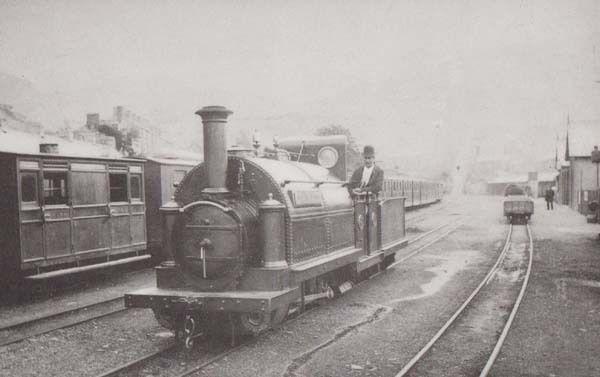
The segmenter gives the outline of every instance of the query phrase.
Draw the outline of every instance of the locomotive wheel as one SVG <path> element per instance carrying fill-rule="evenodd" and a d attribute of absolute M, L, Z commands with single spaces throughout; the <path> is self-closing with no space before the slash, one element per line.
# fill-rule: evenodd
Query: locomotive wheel
<path fill-rule="evenodd" d="M 270 327 L 270 316 L 263 312 L 257 312 L 241 313 L 238 317 L 238 325 L 239 329 L 242 334 L 251 334 L 256 335 L 266 330 Z"/>
<path fill-rule="evenodd" d="M 274 310 L 269 314 L 262 312 L 241 313 L 238 318 L 238 327 L 242 334 L 249 334 L 256 335 L 265 331 L 274 326 L 283 322 L 288 313 L 289 305 L 284 305 Z"/>
<path fill-rule="evenodd" d="M 387 269 L 390 265 L 394 263 L 395 259 L 395 254 L 391 254 L 391 255 L 386 256 L 382 262 L 381 263 L 381 269 L 383 270 Z"/>

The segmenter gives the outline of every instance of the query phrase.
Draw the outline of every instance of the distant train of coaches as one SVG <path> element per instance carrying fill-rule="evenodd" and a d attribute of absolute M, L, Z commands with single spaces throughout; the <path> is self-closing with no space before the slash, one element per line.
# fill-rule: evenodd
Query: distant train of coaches
<path fill-rule="evenodd" d="M 172 197 L 176 186 L 198 162 L 177 159 L 89 158 L 47 153 L 25 154 L 0 152 L 0 228 L 0 258 L 2 277 L 0 281 L 11 281 L 26 276 L 36 279 L 93 266 L 122 263 L 149 258 L 153 254 L 159 253 L 162 235 L 159 208 Z M 385 177 L 382 196 L 406 196 L 406 208 L 417 207 L 438 201 L 443 196 L 443 187 L 441 183 L 402 177 Z M 315 164 L 327 165 L 327 159 L 316 153 L 305 153 Z M 310 146 L 302 144 L 303 150 L 310 152 Z M 249 152 L 232 149 L 231 154 Z"/>

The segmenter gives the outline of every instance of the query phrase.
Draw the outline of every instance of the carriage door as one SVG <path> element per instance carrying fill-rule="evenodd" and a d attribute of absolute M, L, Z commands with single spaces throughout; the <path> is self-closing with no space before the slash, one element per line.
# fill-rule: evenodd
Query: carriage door
<path fill-rule="evenodd" d="M 116 250 L 125 248 L 131 244 L 130 227 L 129 199 L 128 168 L 126 165 L 110 165 L 109 178 L 109 211 L 111 235 L 111 249 Z"/>
<path fill-rule="evenodd" d="M 105 252 L 110 249 L 109 202 L 107 179 L 107 165 L 103 163 L 81 162 L 77 163 L 73 162 L 71 166 L 71 196 L 73 223 L 73 253 Z"/>
<path fill-rule="evenodd" d="M 21 262 L 25 262 L 33 260 L 39 260 L 44 258 L 43 237 L 43 223 L 41 201 L 39 197 L 39 186 L 40 176 L 39 161 L 19 161 L 19 171 L 20 201 L 21 253 Z"/>
<path fill-rule="evenodd" d="M 71 244 L 71 215 L 69 186 L 68 173 L 68 162 L 56 161 L 43 161 L 42 184 L 42 217 L 44 232 L 44 246 L 46 259 L 68 255 L 72 253 Z"/>
<path fill-rule="evenodd" d="M 131 244 L 137 248 L 146 246 L 146 212 L 143 188 L 144 188 L 142 166 L 129 166 L 130 208 Z"/>

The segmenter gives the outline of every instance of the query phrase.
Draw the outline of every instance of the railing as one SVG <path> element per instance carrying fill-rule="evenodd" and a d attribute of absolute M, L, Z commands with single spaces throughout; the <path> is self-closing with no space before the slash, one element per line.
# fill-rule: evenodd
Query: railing
<path fill-rule="evenodd" d="M 280 183 L 281 187 L 284 187 L 290 183 L 303 183 L 314 184 L 316 188 L 324 184 L 339 184 L 343 186 L 347 186 L 348 182 L 342 181 L 323 181 L 303 180 L 285 180 Z"/>

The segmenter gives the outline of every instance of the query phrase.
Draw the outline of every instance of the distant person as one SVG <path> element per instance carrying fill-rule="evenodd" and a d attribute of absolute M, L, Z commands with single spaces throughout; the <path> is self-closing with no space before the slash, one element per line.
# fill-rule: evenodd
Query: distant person
<path fill-rule="evenodd" d="M 363 153 L 364 165 L 354 171 L 349 182 L 348 187 L 350 194 L 354 196 L 369 192 L 377 194 L 382 190 L 384 174 L 382 169 L 375 165 L 375 155 L 374 148 L 369 145 L 364 147 Z"/>
<path fill-rule="evenodd" d="M 553 210 L 554 192 L 552 189 L 553 188 L 548 188 L 545 193 L 545 200 L 547 204 L 547 210 Z"/>

